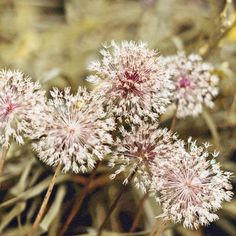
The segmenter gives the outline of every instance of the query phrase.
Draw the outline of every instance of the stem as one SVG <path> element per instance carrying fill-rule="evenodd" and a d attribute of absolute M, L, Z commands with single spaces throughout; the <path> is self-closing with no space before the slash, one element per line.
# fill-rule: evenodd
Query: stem
<path fill-rule="evenodd" d="M 177 115 L 176 117 L 178 108 L 178 102 L 176 102 L 176 106 L 173 118 L 172 119 L 171 125 L 170 126 L 170 130 L 172 130 L 172 132 L 175 128 L 177 120 Z"/>
<path fill-rule="evenodd" d="M 158 220 L 157 220 L 152 229 L 150 233 L 150 236 L 161 236 L 161 235 L 163 232 L 165 228 L 165 222 L 162 221 L 159 226 L 158 228 L 158 224 L 159 224 Z"/>
<path fill-rule="evenodd" d="M 6 158 L 9 148 L 5 145 L 2 147 L 2 154 L 0 160 L 0 177 L 2 175 L 4 164 L 4 162 Z"/>
<path fill-rule="evenodd" d="M 34 234 L 38 226 L 41 221 L 44 214 L 50 197 L 54 186 L 56 181 L 56 179 L 59 174 L 61 170 L 61 164 L 59 164 L 56 169 L 53 177 L 49 185 L 45 196 L 39 211 L 37 216 L 35 220 L 31 230 L 28 235 L 29 236 L 35 236 L 35 234 Z"/>
<path fill-rule="evenodd" d="M 98 161 L 95 167 L 91 173 L 89 178 L 87 182 L 85 187 L 83 189 L 79 196 L 75 202 L 72 208 L 72 210 L 69 215 L 65 224 L 62 229 L 61 231 L 60 229 L 59 236 L 60 236 L 64 235 L 72 221 L 75 216 L 79 210 L 84 199 L 88 192 L 90 188 L 90 185 L 96 174 L 97 169 L 100 163 L 100 161 Z"/>
<path fill-rule="evenodd" d="M 173 118 L 172 117 L 171 127 L 170 125 L 170 130 L 172 130 L 173 131 L 176 125 L 177 118 L 175 114 Z"/>
<path fill-rule="evenodd" d="M 129 231 L 129 233 L 133 233 L 135 230 L 139 222 L 143 207 L 145 201 L 148 197 L 149 195 L 148 191 L 141 199 L 138 205 L 138 208 L 134 217 L 134 220 L 131 227 Z"/>
<path fill-rule="evenodd" d="M 226 26 L 222 24 L 216 33 L 212 38 L 210 42 L 206 45 L 203 51 L 200 50 L 200 53 L 203 58 L 206 59 L 211 53 L 218 45 L 219 43 L 229 32 L 236 24 L 235 17 L 230 24 L 227 26 Z M 232 6 L 233 8 L 233 1 L 231 0 L 226 0 L 225 2 L 225 6 L 223 10 L 220 15 L 222 18 L 226 18 L 227 10 L 228 10 L 227 8 Z"/>
<path fill-rule="evenodd" d="M 98 230 L 97 236 L 101 236 L 103 230 L 105 225 L 107 222 L 109 218 L 115 209 L 124 192 L 126 191 L 127 187 L 127 185 L 125 185 L 125 187 L 124 185 L 118 194 L 116 198 L 112 204 L 107 214 L 106 215 L 106 216 Z M 129 175 L 128 181 L 132 180 L 136 172 L 136 168 L 130 176 Z"/>

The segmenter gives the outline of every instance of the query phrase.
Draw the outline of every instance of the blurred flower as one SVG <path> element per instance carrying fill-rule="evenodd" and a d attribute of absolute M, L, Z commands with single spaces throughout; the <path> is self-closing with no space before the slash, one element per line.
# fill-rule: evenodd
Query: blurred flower
<path fill-rule="evenodd" d="M 210 64 L 204 63 L 199 55 L 192 54 L 186 57 L 184 53 L 180 53 L 177 55 L 170 56 L 163 58 L 166 66 L 166 72 L 173 82 L 175 86 L 175 90 L 173 94 L 173 101 L 177 106 L 177 111 L 176 116 L 179 118 L 183 118 L 187 116 L 196 116 L 201 113 L 203 108 L 203 104 L 211 108 L 215 105 L 212 100 L 218 93 L 218 77 L 212 74 L 213 68 Z"/>
<path fill-rule="evenodd" d="M 120 120 L 130 121 L 134 123 L 139 123 L 143 119 L 148 117 L 154 120 L 166 110 L 166 106 L 170 103 L 170 90 L 172 85 L 165 75 L 163 66 L 157 55 L 156 51 L 148 49 L 145 43 L 138 43 L 124 41 L 119 45 L 112 41 L 110 46 L 105 47 L 101 52 L 103 58 L 101 62 L 96 61 L 89 65 L 89 69 L 96 72 L 96 75 L 88 77 L 88 80 L 94 82 L 102 82 L 99 88 L 99 92 L 103 94 L 106 98 L 106 104 Z"/>
<path fill-rule="evenodd" d="M 127 175 L 124 183 L 127 183 L 130 175 L 135 171 L 136 173 L 134 180 L 135 185 L 139 188 L 145 193 L 151 182 L 151 177 L 150 166 L 154 164 L 156 159 L 168 159 L 172 156 L 177 155 L 180 146 L 177 140 L 176 135 L 173 135 L 172 132 L 165 129 L 161 129 L 156 125 L 150 125 L 143 123 L 139 128 L 132 126 L 132 130 L 128 132 L 123 128 L 119 129 L 123 138 L 117 138 L 117 141 L 115 143 L 117 153 L 111 156 L 109 162 L 110 167 L 115 167 L 116 171 L 111 176 L 111 178 L 115 178 L 119 174 L 122 172 Z"/>
<path fill-rule="evenodd" d="M 218 153 L 209 153 L 207 149 L 209 145 L 205 143 L 203 146 L 197 147 L 196 143 L 189 139 L 188 144 L 189 148 L 187 152 L 182 152 L 183 156 L 177 155 L 173 156 L 170 160 L 159 161 L 157 166 L 153 166 L 152 171 L 154 176 L 151 189 L 156 193 L 157 199 L 162 205 L 163 209 L 163 214 L 159 217 L 164 217 L 165 220 L 170 220 L 176 223 L 183 222 L 183 227 L 193 228 L 197 228 L 201 225 L 206 225 L 213 221 L 218 219 L 218 217 L 214 212 L 220 208 L 223 201 L 230 201 L 233 194 L 231 191 L 232 187 L 229 180 L 232 173 L 220 171 L 220 165 L 215 161 L 215 157 L 217 157 Z M 207 159 L 210 154 L 211 158 Z"/>
<path fill-rule="evenodd" d="M 80 171 L 84 172 L 89 168 L 93 168 L 97 159 L 101 160 L 106 155 L 110 152 L 109 144 L 112 144 L 111 134 L 107 133 L 113 129 L 113 120 L 106 117 L 101 104 L 103 102 L 93 93 L 89 93 L 83 88 L 79 88 L 77 94 L 74 96 L 70 94 L 70 88 L 66 88 L 63 93 L 57 89 L 53 89 L 51 92 L 52 99 L 48 101 L 47 107 L 44 112 L 44 119 L 37 128 L 38 130 L 37 135 L 41 139 L 33 145 L 38 154 L 40 159 L 49 165 L 56 166 L 60 163 L 63 165 L 63 172 L 66 172 L 70 170 L 76 173 Z"/>
<path fill-rule="evenodd" d="M 37 83 L 32 82 L 30 78 L 26 77 L 19 71 L 1 70 L 0 73 L 0 145 L 8 145 L 11 138 L 15 139 L 19 144 L 24 144 L 23 137 L 24 137 L 33 135 L 32 122 L 35 122 L 42 110 L 45 103 L 44 91 L 39 90 L 41 86 Z"/>

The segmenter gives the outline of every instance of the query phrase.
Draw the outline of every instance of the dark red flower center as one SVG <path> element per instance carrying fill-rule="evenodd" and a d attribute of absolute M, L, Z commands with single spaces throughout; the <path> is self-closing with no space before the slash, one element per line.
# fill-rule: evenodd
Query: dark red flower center
<path fill-rule="evenodd" d="M 14 110 L 15 106 L 14 104 L 10 103 L 9 103 L 6 108 L 6 113 L 8 114 L 12 112 Z"/>
<path fill-rule="evenodd" d="M 134 73 L 125 72 L 125 77 L 126 79 L 134 82 L 138 82 L 140 79 L 140 77 L 138 73 L 137 72 L 137 71 L 132 72 Z"/>

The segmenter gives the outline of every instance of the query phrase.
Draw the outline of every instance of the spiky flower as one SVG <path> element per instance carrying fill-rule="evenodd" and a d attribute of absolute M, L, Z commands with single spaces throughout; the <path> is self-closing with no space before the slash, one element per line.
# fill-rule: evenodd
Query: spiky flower
<path fill-rule="evenodd" d="M 9 143 L 11 138 L 15 139 L 17 143 L 21 144 L 25 143 L 24 142 L 23 138 L 31 136 L 33 131 L 32 126 L 32 122 L 38 119 L 40 113 L 44 106 L 45 102 L 44 91 L 39 90 L 40 88 L 39 83 L 32 82 L 30 78 L 24 76 L 21 72 L 17 71 L 6 70 L 1 70 L 0 73 L 0 145 L 9 145 Z"/>
<path fill-rule="evenodd" d="M 126 176 L 124 183 L 126 184 L 134 171 L 136 172 L 134 179 L 134 184 L 144 192 L 146 192 L 151 182 L 151 176 L 150 167 L 154 164 L 156 159 L 169 159 L 173 155 L 177 155 L 180 146 L 178 143 L 176 135 L 173 135 L 172 132 L 165 129 L 158 128 L 158 125 L 151 125 L 143 123 L 139 127 L 133 126 L 131 131 L 127 131 L 123 128 L 120 128 L 122 138 L 117 138 L 117 141 L 115 143 L 117 153 L 111 156 L 109 163 L 109 167 L 110 166 L 117 169 L 111 176 L 111 178 L 115 178 L 119 174 L 123 172 Z"/>
<path fill-rule="evenodd" d="M 120 44 L 118 44 L 112 41 L 110 46 L 104 48 L 101 52 L 103 57 L 101 62 L 97 61 L 91 63 L 89 67 L 90 70 L 97 74 L 88 78 L 89 81 L 97 82 L 101 81 L 102 82 L 98 90 L 106 97 L 106 106 L 112 110 L 116 117 L 118 117 L 122 120 L 138 123 L 144 118 L 150 118 L 154 121 L 159 114 L 163 113 L 170 102 L 169 98 L 170 96 L 171 83 L 165 75 L 163 66 L 157 55 L 156 51 L 148 49 L 146 44 L 142 43 L 129 42 L 125 41 Z"/>
<path fill-rule="evenodd" d="M 187 116 L 196 116 L 200 114 L 203 109 L 203 104 L 211 108 L 215 105 L 212 100 L 218 93 L 218 77 L 213 74 L 213 68 L 210 64 L 203 62 L 201 56 L 194 54 L 192 54 L 187 57 L 184 53 L 179 53 L 179 54 L 163 58 L 164 64 L 165 62 L 166 72 L 171 79 L 175 87 L 173 95 L 173 102 L 177 107 L 177 111 L 176 116 L 179 118 L 183 118 Z"/>
<path fill-rule="evenodd" d="M 223 201 L 230 201 L 233 193 L 229 190 L 233 189 L 229 180 L 232 173 L 228 172 L 223 172 L 215 159 L 218 153 L 209 153 L 207 149 L 209 145 L 207 143 L 199 147 L 190 139 L 188 141 L 189 150 L 182 152 L 183 156 L 177 155 L 168 160 L 160 161 L 157 166 L 153 166 L 152 171 L 154 174 L 152 185 L 152 190 L 157 194 L 157 199 L 161 204 L 163 208 L 163 213 L 161 216 L 166 220 L 170 220 L 176 223 L 183 223 L 183 226 L 189 228 L 197 228 L 201 225 L 206 225 L 219 218 L 215 212 L 221 207 Z"/>
<path fill-rule="evenodd" d="M 70 170 L 76 173 L 80 171 L 84 172 L 89 168 L 93 168 L 97 160 L 100 160 L 111 151 L 108 145 L 112 143 L 112 139 L 109 133 L 113 128 L 113 120 L 110 118 L 106 118 L 106 116 L 101 105 L 102 101 L 98 99 L 94 93 L 90 93 L 83 88 L 79 88 L 77 94 L 73 96 L 70 92 L 70 88 L 66 88 L 63 93 L 56 88 L 51 91 L 52 100 L 51 98 L 48 102 L 47 107 L 44 112 L 44 119 L 37 128 L 38 130 L 37 134 L 40 139 L 34 146 L 35 149 L 38 153 L 40 159 L 49 165 L 54 166 L 61 164 L 63 167 L 63 172 L 66 172 Z"/>

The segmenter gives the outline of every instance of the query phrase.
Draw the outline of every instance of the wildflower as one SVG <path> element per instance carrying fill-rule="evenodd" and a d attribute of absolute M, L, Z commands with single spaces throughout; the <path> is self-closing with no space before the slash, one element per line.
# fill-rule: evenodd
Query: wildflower
<path fill-rule="evenodd" d="M 120 128 L 122 138 L 117 138 L 115 145 L 117 153 L 111 156 L 109 162 L 109 166 L 113 168 L 117 168 L 114 174 L 111 175 L 111 178 L 115 178 L 119 174 L 123 172 L 127 175 L 124 181 L 125 185 L 128 182 L 130 174 L 131 176 L 134 171 L 136 172 L 134 179 L 134 184 L 144 192 L 146 192 L 151 182 L 151 173 L 149 168 L 154 164 L 156 159 L 169 159 L 171 155 L 176 155 L 178 152 L 179 146 L 176 135 L 173 135 L 172 132 L 165 129 L 158 128 L 158 125 L 151 125 L 143 123 L 140 127 L 132 126 L 132 130 L 128 132 L 124 128 Z"/>
<path fill-rule="evenodd" d="M 137 43 L 124 41 L 119 45 L 112 41 L 110 47 L 105 47 L 101 52 L 103 58 L 101 62 L 97 61 L 90 64 L 89 69 L 97 74 L 89 77 L 88 80 L 97 83 L 102 82 L 98 90 L 106 97 L 106 106 L 112 110 L 115 116 L 121 120 L 131 122 L 136 124 L 141 122 L 143 118 L 147 119 L 156 120 L 159 114 L 164 113 L 168 104 L 170 103 L 170 90 L 172 85 L 165 75 L 163 66 L 157 55 L 156 51 L 148 49 L 145 43 Z"/>
<path fill-rule="evenodd" d="M 177 111 L 176 116 L 179 118 L 183 118 L 187 116 L 196 116 L 200 114 L 203 109 L 203 105 L 206 105 L 208 107 L 213 108 L 214 104 L 212 100 L 218 93 L 218 77 L 213 74 L 213 68 L 209 63 L 204 63 L 199 55 L 192 54 L 187 57 L 184 53 L 179 53 L 178 55 L 170 56 L 163 58 L 168 76 L 171 78 L 175 88 L 173 95 L 173 101 L 177 107 Z"/>
<path fill-rule="evenodd" d="M 39 83 L 32 82 L 30 78 L 24 76 L 21 72 L 17 71 L 6 70 L 1 70 L 0 73 L 0 145 L 8 146 L 11 138 L 15 139 L 17 143 L 22 144 L 24 143 L 23 137 L 30 137 L 33 131 L 32 128 L 32 122 L 38 119 L 39 114 L 43 108 L 45 100 L 44 96 L 45 92 L 40 90 L 40 86 Z"/>
<path fill-rule="evenodd" d="M 186 152 L 182 152 L 182 155 L 175 155 L 169 160 L 159 161 L 158 165 L 152 167 L 153 174 L 152 191 L 156 192 L 157 199 L 161 204 L 163 209 L 163 213 L 161 216 L 166 220 L 170 220 L 176 223 L 183 222 L 183 226 L 189 228 L 197 228 L 201 225 L 206 225 L 213 221 L 217 220 L 218 216 L 214 213 L 219 209 L 220 209 L 223 201 L 230 201 L 233 193 L 229 190 L 233 189 L 229 180 L 231 173 L 222 171 L 219 164 L 215 160 L 217 153 L 215 152 L 211 154 L 207 150 L 208 144 L 198 147 L 195 142 L 190 139 L 188 143 L 189 148 Z"/>
<path fill-rule="evenodd" d="M 44 112 L 44 119 L 38 127 L 37 126 L 38 132 L 37 134 L 40 138 L 38 142 L 33 145 L 38 154 L 40 159 L 49 165 L 56 166 L 61 163 L 63 167 L 62 171 L 66 172 L 70 170 L 76 173 L 80 171 L 84 172 L 89 168 L 93 168 L 97 160 L 101 160 L 104 156 L 110 152 L 109 144 L 112 144 L 112 139 L 109 133 L 113 128 L 113 120 L 109 118 L 106 118 L 106 113 L 104 113 L 101 103 L 102 101 L 97 98 L 95 94 L 87 92 L 85 88 L 79 88 L 77 94 L 73 96 L 70 93 L 70 89 L 66 88 L 63 93 L 57 89 L 53 89 L 51 92 L 52 99 L 48 101 L 47 107 Z"/>

